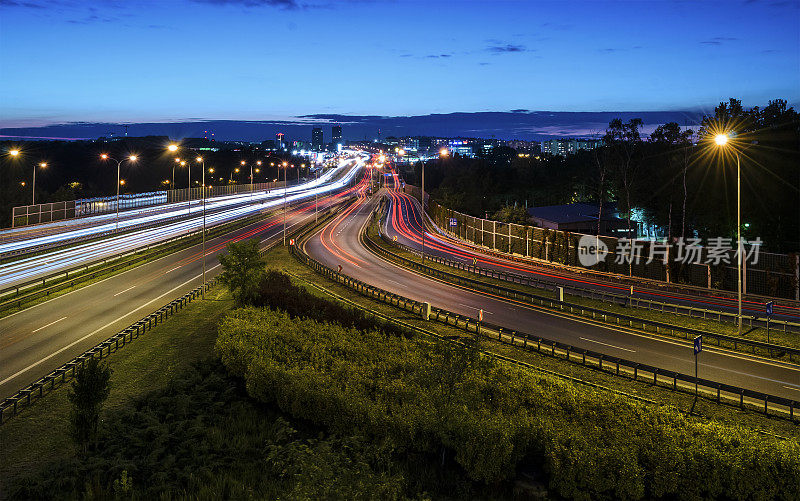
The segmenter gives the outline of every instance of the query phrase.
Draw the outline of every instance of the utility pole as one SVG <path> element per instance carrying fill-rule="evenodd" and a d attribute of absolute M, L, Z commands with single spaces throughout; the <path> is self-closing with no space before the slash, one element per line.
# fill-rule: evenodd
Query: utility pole
<path fill-rule="evenodd" d="M 424 251 L 425 229 L 425 202 L 424 198 L 425 171 L 425 162 L 421 161 L 422 165 L 421 184 L 421 204 L 422 232 L 421 230 L 422 236 L 421 242 L 422 246 L 422 263 L 424 266 Z"/>

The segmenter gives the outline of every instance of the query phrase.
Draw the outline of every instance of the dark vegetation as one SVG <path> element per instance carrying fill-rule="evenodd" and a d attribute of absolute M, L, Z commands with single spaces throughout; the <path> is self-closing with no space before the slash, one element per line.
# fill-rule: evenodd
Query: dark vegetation
<path fill-rule="evenodd" d="M 75 443 L 85 452 L 88 447 L 95 444 L 102 407 L 110 391 L 109 381 L 111 376 L 111 369 L 103 362 L 96 358 L 92 358 L 79 368 L 71 387 L 68 397 L 72 405 L 72 411 L 70 417 L 70 428 L 72 437 Z"/>
<path fill-rule="evenodd" d="M 228 370 L 245 379 L 248 393 L 256 399 L 340 435 L 359 434 L 372 443 L 380 444 L 387 458 L 415 457 L 433 476 L 456 472 L 468 486 L 497 489 L 498 494 L 510 491 L 513 480 L 523 477 L 542 481 L 555 495 L 573 499 L 712 498 L 756 498 L 795 499 L 800 478 L 800 447 L 797 442 L 764 437 L 746 428 L 710 424 L 690 418 L 671 407 L 649 407 L 608 393 L 579 388 L 553 377 L 534 374 L 484 358 L 474 349 L 416 337 L 402 337 L 377 328 L 361 329 L 289 315 L 283 311 L 250 307 L 235 311 L 222 322 L 216 348 Z M 304 296 L 293 297 L 294 308 L 310 312 L 319 300 L 305 293 L 305 308 L 297 304 Z M 420 485 L 415 477 L 405 479 L 410 487 Z"/>
<path fill-rule="evenodd" d="M 121 178 L 126 181 L 120 193 L 147 192 L 168 189 L 171 185 L 176 156 L 188 161 L 192 169 L 192 185 L 198 188 L 202 174 L 201 165 L 194 161 L 199 152 L 205 159 L 205 168 L 214 168 L 214 174 L 207 177 L 206 182 L 212 186 L 249 183 L 250 165 L 261 159 L 260 173 L 254 173 L 255 183 L 267 182 L 285 175 L 276 166 L 284 160 L 295 166 L 287 171 L 289 181 L 296 179 L 298 167 L 307 161 L 284 152 L 279 155 L 249 146 L 234 147 L 212 143 L 193 144 L 187 140 L 186 146 L 218 146 L 219 151 L 194 151 L 184 148 L 173 154 L 165 150 L 170 142 L 168 137 L 151 136 L 113 140 L 81 141 L 0 141 L 0 227 L 10 226 L 12 207 L 30 204 L 33 166 L 46 161 L 47 168 L 37 168 L 36 181 L 36 203 L 71 200 L 100 196 L 110 196 L 116 193 L 116 162 L 99 160 L 102 152 L 120 160 L 132 154 L 138 155 L 137 163 L 124 162 L 121 167 Z M 175 188 L 185 188 L 189 185 L 186 167 L 174 168 Z M 15 147 L 21 150 L 21 157 L 13 158 L 6 153 Z M 301 169 L 301 177 L 307 175 L 306 169 Z M 245 168 L 239 163 L 243 160 L 247 162 Z"/>
<path fill-rule="evenodd" d="M 35 471 L 6 483 L 3 496 L 13 499 L 427 499 L 485 499 L 559 497 L 571 499 L 716 498 L 797 499 L 800 476 L 800 447 L 795 440 L 784 441 L 755 433 L 748 428 L 714 424 L 690 418 L 670 407 L 649 407 L 603 392 L 576 387 L 561 380 L 504 366 L 482 356 L 473 346 L 456 346 L 411 335 L 293 286 L 286 275 L 270 272 L 261 277 L 254 305 L 232 311 L 221 323 L 215 350 L 221 359 L 206 360 L 175 376 L 167 386 L 103 413 L 95 445 L 70 458 L 42 463 Z"/>
<path fill-rule="evenodd" d="M 354 436 L 340 437 L 332 436 L 315 427 L 289 421 L 286 416 L 247 397 L 241 380 L 229 376 L 218 360 L 209 360 L 195 365 L 172 381 L 166 389 L 154 392 L 105 417 L 96 448 L 74 458 L 43 465 L 35 474 L 17 479 L 7 488 L 5 496 L 10 499 L 207 499 L 390 499 L 401 497 L 402 479 L 383 458 L 380 447 Z"/>
<path fill-rule="evenodd" d="M 665 237 L 692 237 L 695 231 L 700 238 L 736 236 L 736 149 L 741 153 L 743 233 L 743 238 L 750 240 L 760 236 L 765 250 L 784 253 L 800 250 L 800 115 L 783 100 L 770 101 L 764 108 L 745 109 L 737 99 L 715 107 L 715 113 L 704 118 L 700 127 L 688 132 L 677 123 L 662 124 L 647 138 L 642 133 L 642 122 L 636 119 L 625 122 L 614 119 L 600 136 L 605 146 L 563 157 L 519 158 L 511 148 L 497 148 L 481 158 L 467 159 L 456 156 L 428 162 L 426 166 L 426 188 L 445 207 L 482 217 L 508 206 L 519 208 L 579 202 L 616 202 L 622 216 L 628 215 L 630 208 L 642 209 L 641 219 L 664 228 Z M 733 131 L 737 134 L 728 146 L 721 148 L 712 143 L 716 133 Z M 417 164 L 409 175 L 409 182 L 419 185 L 421 164 Z M 514 214 L 500 213 L 496 218 L 506 221 Z"/>

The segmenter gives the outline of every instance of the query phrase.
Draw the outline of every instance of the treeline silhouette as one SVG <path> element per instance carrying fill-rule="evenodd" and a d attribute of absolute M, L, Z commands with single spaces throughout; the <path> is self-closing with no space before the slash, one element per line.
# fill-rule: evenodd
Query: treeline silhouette
<path fill-rule="evenodd" d="M 288 152 L 270 154 L 261 148 L 251 145 L 216 144 L 220 151 L 193 149 L 198 146 L 213 147 L 216 143 L 201 140 L 185 141 L 177 152 L 169 152 L 166 147 L 174 141 L 162 136 L 149 136 L 91 141 L 0 141 L 0 227 L 10 227 L 12 207 L 31 204 L 33 167 L 43 162 L 48 163 L 46 168 L 37 167 L 36 180 L 36 202 L 40 203 L 112 195 L 116 193 L 116 162 L 101 160 L 100 155 L 105 153 L 118 160 L 133 155 L 137 156 L 137 162 L 124 162 L 121 167 L 121 179 L 125 180 L 120 193 L 147 192 L 171 188 L 174 168 L 175 188 L 188 187 L 188 168 L 175 163 L 175 157 L 184 160 L 192 168 L 191 178 L 193 187 L 201 186 L 202 166 L 195 160 L 198 155 L 203 157 L 207 169 L 214 168 L 214 174 L 206 172 L 206 183 L 213 186 L 234 182 L 240 184 L 249 182 L 251 164 L 261 172 L 253 174 L 255 182 L 267 182 L 279 177 L 278 165 L 285 161 L 298 167 L 305 163 L 307 169 L 301 169 L 301 177 L 307 174 L 308 160 L 291 156 Z M 297 169 L 289 169 L 287 174 L 290 181 L 297 178 Z M 11 149 L 19 149 L 22 153 L 14 158 L 8 154 Z M 253 164 L 258 160 L 262 160 L 260 167 Z"/>
<path fill-rule="evenodd" d="M 732 99 L 717 106 L 713 115 L 706 116 L 699 127 L 688 129 L 674 122 L 661 125 L 648 137 L 643 136 L 641 120 L 612 120 L 602 136 L 603 147 L 566 156 L 518 157 L 511 148 L 498 148 L 479 158 L 471 159 L 456 156 L 430 161 L 425 166 L 426 188 L 444 206 L 481 217 L 507 206 L 537 206 L 584 202 L 616 202 L 623 217 L 632 209 L 641 209 L 640 219 L 663 228 L 665 237 L 736 237 L 736 150 L 741 157 L 743 238 L 750 240 L 761 237 L 765 250 L 784 253 L 800 250 L 800 115 L 783 100 L 772 100 L 765 107 L 743 108 L 740 101 Z M 722 132 L 737 133 L 726 146 L 718 146 L 712 139 Z M 418 185 L 421 166 L 418 162 L 408 179 Z"/>

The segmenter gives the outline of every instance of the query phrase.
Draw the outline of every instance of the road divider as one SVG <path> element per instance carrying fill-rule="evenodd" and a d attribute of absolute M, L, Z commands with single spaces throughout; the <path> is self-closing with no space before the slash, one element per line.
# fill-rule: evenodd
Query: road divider
<path fill-rule="evenodd" d="M 769 343 L 689 328 L 622 314 L 568 302 L 486 282 L 437 269 L 406 258 L 388 250 L 366 237 L 362 231 L 361 239 L 364 246 L 379 257 L 396 263 L 407 269 L 439 280 L 454 285 L 522 302 L 543 308 L 581 316 L 594 321 L 622 327 L 635 328 L 647 332 L 690 340 L 700 335 L 712 342 L 717 347 L 749 352 L 755 355 L 777 358 L 786 356 L 789 362 L 800 361 L 800 349 Z M 477 274 L 474 266 L 464 266 L 466 270 Z"/>
<path fill-rule="evenodd" d="M 19 390 L 9 397 L 0 401 L 0 425 L 19 413 L 21 409 L 29 407 L 53 390 L 64 385 L 74 377 L 78 368 L 83 366 L 89 359 L 108 357 L 153 328 L 161 324 L 193 301 L 201 297 L 218 282 L 218 277 L 214 277 L 183 295 L 169 302 L 143 318 L 79 355 L 51 372 Z M 289 235 L 294 238 L 307 233 L 322 224 L 326 223 L 336 214 L 341 203 L 340 202 L 319 215 L 319 221 L 311 221 L 302 223 L 299 228 L 290 227 Z M 275 242 L 260 251 L 265 253 Z M 306 214 L 306 218 L 314 218 L 313 214 Z M 17 376 L 13 375 L 6 380 Z"/>
<path fill-rule="evenodd" d="M 590 350 L 576 347 L 528 333 L 512 330 L 471 317 L 458 314 L 384 290 L 344 274 L 327 266 L 302 251 L 302 240 L 289 248 L 291 254 L 304 264 L 323 276 L 364 296 L 422 316 L 429 312 L 429 320 L 456 327 L 479 336 L 489 337 L 513 346 L 559 358 L 637 381 L 651 382 L 655 385 L 668 387 L 676 391 L 694 393 L 696 385 L 700 390 L 699 395 L 717 403 L 752 408 L 769 415 L 796 421 L 795 411 L 800 405 L 800 401 L 764 393 L 668 370 Z"/>

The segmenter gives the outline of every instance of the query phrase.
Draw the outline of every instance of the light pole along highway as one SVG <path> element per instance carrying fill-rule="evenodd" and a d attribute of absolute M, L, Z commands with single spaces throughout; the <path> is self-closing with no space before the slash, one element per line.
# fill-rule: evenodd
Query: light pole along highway
<path fill-rule="evenodd" d="M 424 265 L 424 253 L 425 231 L 426 227 L 425 194 L 424 188 L 425 182 L 425 160 L 420 159 L 422 165 L 421 176 L 421 197 L 420 195 L 421 209 L 421 250 L 422 262 Z M 448 148 L 442 148 L 439 152 L 440 158 L 448 157 L 449 153 Z"/>
<path fill-rule="evenodd" d="M 100 155 L 101 160 L 111 160 L 117 162 L 117 183 L 116 199 L 115 203 L 116 207 L 115 232 L 119 231 L 118 230 L 119 217 L 120 193 L 120 177 L 121 163 L 125 161 L 134 162 L 137 160 L 137 156 L 131 155 L 128 157 L 121 160 L 117 160 L 105 153 Z"/>
<path fill-rule="evenodd" d="M 32 185 L 32 200 L 31 205 L 35 205 L 35 190 L 36 172 L 37 166 L 43 169 L 48 167 L 46 162 L 41 162 L 38 164 L 34 164 L 33 168 Z M 13 149 L 9 151 L 9 155 L 15 158 L 21 155 L 21 151 L 17 149 Z M 29 217 L 27 214 L 28 211 L 26 209 L 26 226 L 29 222 Z M 41 220 L 41 217 L 38 218 Z"/>
<path fill-rule="evenodd" d="M 206 171 L 203 156 L 197 156 L 195 160 L 200 163 L 202 168 L 201 193 L 203 218 L 202 219 L 202 283 L 206 284 L 206 252 L 205 248 L 206 232 L 206 193 L 207 187 L 205 181 L 205 175 Z M 173 143 L 168 146 L 168 151 L 175 153 L 179 150 L 179 146 Z M 189 183 L 191 168 L 189 163 L 176 158 L 176 162 L 180 162 L 181 165 L 187 165 L 189 172 Z M 190 213 L 191 211 L 191 184 L 189 184 L 188 196 Z M 205 286 L 202 290 L 203 299 L 205 296 Z M 210 168 L 208 173 L 213 173 L 214 169 Z M 174 178 L 174 165 L 173 167 L 173 180 Z"/>
<path fill-rule="evenodd" d="M 742 273 L 743 257 L 743 245 L 741 235 L 741 230 L 742 226 L 741 219 L 741 168 L 740 157 L 742 149 L 735 144 L 731 144 L 736 137 L 736 132 L 727 132 L 714 135 L 714 143 L 719 147 L 723 148 L 729 145 L 734 151 L 736 157 L 737 173 L 737 274 L 738 308 L 737 320 L 738 328 L 738 335 L 742 336 L 742 297 L 743 289 L 742 285 L 743 279 Z"/>

